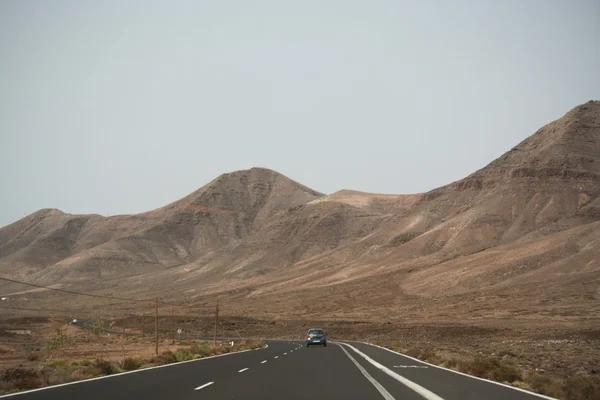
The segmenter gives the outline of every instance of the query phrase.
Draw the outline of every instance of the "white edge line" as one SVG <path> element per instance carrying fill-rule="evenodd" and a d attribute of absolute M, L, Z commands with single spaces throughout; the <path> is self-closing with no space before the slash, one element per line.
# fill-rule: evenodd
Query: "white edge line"
<path fill-rule="evenodd" d="M 417 362 L 431 366 L 440 369 L 448 371 L 471 378 L 505 387 L 539 397 L 544 399 L 551 400 L 558 400 L 558 399 L 540 394 L 523 389 L 513 386 L 490 380 L 483 378 L 478 377 L 457 371 L 450 369 L 426 362 L 410 356 L 400 353 L 378 345 L 370 343 L 362 342 L 356 342 L 376 347 L 377 347 L 390 352 L 413 360 Z"/>
<path fill-rule="evenodd" d="M 191 360 L 168 364 L 151 367 L 130 371 L 98 377 L 77 381 L 54 385 L 10 394 L 0 396 L 2 398 L 12 397 L 39 391 L 52 389 L 54 388 L 83 383 L 103 379 L 116 377 L 129 374 L 148 371 L 150 370 L 168 367 L 175 366 L 187 363 L 196 362 L 214 358 L 227 356 L 239 354 L 247 352 L 254 350 L 255 349 L 249 349 L 241 351 L 230 353 L 223 354 Z"/>
<path fill-rule="evenodd" d="M 389 400 L 395 400 L 395 398 L 377 381 L 352 357 L 344 347 L 338 344 L 338 345 L 362 373 L 369 382 L 380 392 L 384 399 Z"/>
<path fill-rule="evenodd" d="M 205 384 L 194 389 L 195 390 L 199 390 L 211 385 L 215 383 L 213 382 L 209 382 Z"/>
<path fill-rule="evenodd" d="M 400 375 L 381 364 L 371 358 L 364 353 L 357 349 L 353 346 L 349 344 L 345 343 L 340 343 L 348 347 L 365 359 L 367 361 L 380 370 L 398 381 L 420 395 L 424 398 L 428 400 L 445 400 L 436 394 L 412 381 Z"/>
<path fill-rule="evenodd" d="M 238 371 L 240 373 L 245 371 L 249 369 L 250 368 L 244 368 Z"/>

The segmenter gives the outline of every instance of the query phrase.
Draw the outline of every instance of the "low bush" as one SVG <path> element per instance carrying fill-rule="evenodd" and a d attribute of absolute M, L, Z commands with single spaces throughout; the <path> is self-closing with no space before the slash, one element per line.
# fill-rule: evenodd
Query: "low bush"
<path fill-rule="evenodd" d="M 441 361 L 440 357 L 437 356 L 434 350 L 429 348 L 424 348 L 426 349 L 423 349 L 418 357 L 421 360 L 433 363 L 437 363 Z"/>
<path fill-rule="evenodd" d="M 178 362 L 192 360 L 194 355 L 190 349 L 178 349 L 174 354 L 175 360 Z"/>
<path fill-rule="evenodd" d="M 43 382 L 36 371 L 32 369 L 22 368 L 10 368 L 3 371 L 0 375 L 1 388 L 3 392 L 18 390 L 26 390 L 38 388 L 43 385 Z"/>
<path fill-rule="evenodd" d="M 22 368 L 16 367 L 18 368 L 11 368 L 4 370 L 0 376 L 3 381 L 16 381 L 21 380 L 27 378 L 34 378 L 39 376 L 36 371 L 32 369 Z"/>
<path fill-rule="evenodd" d="M 137 358 L 128 357 L 126 358 L 125 358 L 121 364 L 121 368 L 126 371 L 131 371 L 136 370 L 140 368 L 142 364 L 141 360 Z"/>
<path fill-rule="evenodd" d="M 118 372 L 116 367 L 110 361 L 98 358 L 94 362 L 94 367 L 95 367 L 99 370 L 102 375 L 110 375 L 115 373 Z"/>
<path fill-rule="evenodd" d="M 177 361 L 174 354 L 170 351 L 167 351 L 157 356 L 153 356 L 149 361 L 150 363 L 158 365 L 161 365 L 173 363 Z"/>
<path fill-rule="evenodd" d="M 600 399 L 600 376 L 584 375 L 579 375 L 568 378 L 564 381 L 563 388 L 564 398 L 571 400 L 579 400 Z"/>
<path fill-rule="evenodd" d="M 521 370 L 516 364 L 505 363 L 493 358 L 477 358 L 471 361 L 460 361 L 457 365 L 459 371 L 483 378 L 494 380 L 500 382 L 507 382 L 511 383 L 523 379 Z"/>
<path fill-rule="evenodd" d="M 456 368 L 456 367 L 458 363 L 456 359 L 447 359 L 449 360 L 445 360 L 442 365 L 443 367 L 452 369 Z"/>
<path fill-rule="evenodd" d="M 43 383 L 41 379 L 37 377 L 27 377 L 13 382 L 13 386 L 15 389 L 22 390 L 28 390 L 37 388 L 41 387 Z"/>
<path fill-rule="evenodd" d="M 538 393 L 545 395 L 556 397 L 561 393 L 561 386 L 560 382 L 547 376 L 542 374 L 535 373 L 527 376 L 526 382 L 530 389 Z"/>
<path fill-rule="evenodd" d="M 407 350 L 403 353 L 410 357 L 417 358 L 420 356 L 421 352 L 421 350 L 417 348 L 411 348 Z"/>

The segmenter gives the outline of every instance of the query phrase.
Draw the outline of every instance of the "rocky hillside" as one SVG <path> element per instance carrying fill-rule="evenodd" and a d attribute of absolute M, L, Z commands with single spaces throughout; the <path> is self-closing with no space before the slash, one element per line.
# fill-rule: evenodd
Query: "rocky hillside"
<path fill-rule="evenodd" d="M 600 235 L 600 101 L 591 101 L 568 112 L 564 117 L 549 124 L 487 166 L 461 180 L 423 194 L 405 195 L 379 195 L 346 190 L 325 196 L 273 171 L 258 168 L 225 174 L 185 198 L 151 212 L 126 216 L 70 215 L 57 210 L 41 210 L 0 230 L 0 274 L 42 284 L 52 284 L 106 293 L 124 292 L 140 296 L 158 293 L 180 298 L 182 302 L 205 302 L 215 296 L 232 300 L 232 312 L 263 313 L 313 313 L 305 300 L 309 295 L 315 311 L 335 317 L 350 313 L 370 315 L 398 312 L 416 318 L 431 315 L 440 319 L 457 313 L 473 317 L 511 315 L 544 309 L 555 313 L 563 309 L 583 315 L 600 317 Z M 18 289 L 16 285 L 3 285 L 0 291 L 7 294 Z M 488 299 L 480 305 L 472 299 Z"/>

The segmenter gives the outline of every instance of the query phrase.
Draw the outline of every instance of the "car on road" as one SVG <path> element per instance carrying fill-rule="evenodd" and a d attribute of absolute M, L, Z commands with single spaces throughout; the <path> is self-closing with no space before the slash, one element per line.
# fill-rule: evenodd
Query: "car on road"
<path fill-rule="evenodd" d="M 309 347 L 312 345 L 320 345 L 327 346 L 327 340 L 326 335 L 323 329 L 319 328 L 312 328 L 308 330 L 306 337 L 306 346 Z"/>

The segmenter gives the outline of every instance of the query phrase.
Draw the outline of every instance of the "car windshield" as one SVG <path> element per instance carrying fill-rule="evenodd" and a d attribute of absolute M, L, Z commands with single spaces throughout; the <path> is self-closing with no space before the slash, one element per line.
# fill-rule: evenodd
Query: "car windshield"
<path fill-rule="evenodd" d="M 319 335 L 323 335 L 323 330 L 317 329 L 313 329 L 315 330 L 310 330 L 308 333 L 309 336 Z"/>

